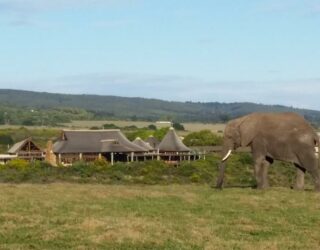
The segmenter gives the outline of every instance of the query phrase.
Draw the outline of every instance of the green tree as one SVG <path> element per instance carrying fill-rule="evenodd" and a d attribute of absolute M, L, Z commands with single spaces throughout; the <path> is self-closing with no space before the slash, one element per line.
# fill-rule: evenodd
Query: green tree
<path fill-rule="evenodd" d="M 168 132 L 169 131 L 169 127 L 165 127 L 165 128 L 158 129 L 158 130 L 153 133 L 155 134 L 153 134 L 155 138 L 157 138 L 160 142 Z"/>
<path fill-rule="evenodd" d="M 27 126 L 31 126 L 35 125 L 34 119 L 30 118 L 28 118 L 22 121 L 22 125 Z"/>
<path fill-rule="evenodd" d="M 212 146 L 221 145 L 223 140 L 224 139 L 220 136 L 211 132 L 210 130 L 202 130 L 202 131 L 190 133 L 185 137 L 183 142 L 188 146 Z"/>
<path fill-rule="evenodd" d="M 136 139 L 138 137 L 139 137 L 144 140 L 145 139 L 146 139 L 151 135 L 153 134 L 153 131 L 146 129 L 140 128 L 142 129 L 138 129 L 135 131 L 129 131 L 125 132 L 126 137 L 130 140 L 132 141 Z"/>
<path fill-rule="evenodd" d="M 2 112 L 0 112 L 0 124 L 5 124 L 5 120 L 4 113 Z"/>
<path fill-rule="evenodd" d="M 14 141 L 13 140 L 11 136 L 7 134 L 0 134 L 0 144 L 5 145 L 12 145 Z"/>
<path fill-rule="evenodd" d="M 150 124 L 148 127 L 149 130 L 157 130 L 157 128 L 154 124 Z"/>
<path fill-rule="evenodd" d="M 103 127 L 105 129 L 119 129 L 119 127 L 114 124 L 104 124 Z"/>
<path fill-rule="evenodd" d="M 184 131 L 185 129 L 183 125 L 179 123 L 175 122 L 173 124 L 173 128 L 179 131 Z"/>

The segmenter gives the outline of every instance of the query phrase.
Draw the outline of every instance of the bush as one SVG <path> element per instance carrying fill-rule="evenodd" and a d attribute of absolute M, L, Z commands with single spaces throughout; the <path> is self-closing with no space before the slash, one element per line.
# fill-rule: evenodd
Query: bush
<path fill-rule="evenodd" d="M 155 130 L 153 131 L 157 130 L 157 127 L 155 125 L 151 124 L 147 127 L 149 130 Z"/>
<path fill-rule="evenodd" d="M 137 131 L 125 132 L 125 133 L 128 139 L 132 141 L 136 139 L 138 137 L 139 137 L 144 140 L 145 139 L 146 139 L 151 135 L 153 134 L 153 131 L 147 129 L 143 129 L 144 128 L 140 129 L 135 130 Z"/>
<path fill-rule="evenodd" d="M 220 136 L 211 132 L 210 130 L 202 130 L 202 131 L 190 133 L 185 137 L 183 142 L 188 146 L 211 146 L 222 145 L 223 141 L 223 138 Z"/>
<path fill-rule="evenodd" d="M 114 124 L 104 124 L 103 127 L 105 129 L 119 129 L 119 127 Z"/>
<path fill-rule="evenodd" d="M 160 141 L 163 139 L 168 132 L 169 131 L 169 127 L 167 127 L 159 129 L 153 133 L 153 136 Z"/>
<path fill-rule="evenodd" d="M 181 131 L 185 131 L 185 129 L 183 125 L 179 123 L 175 122 L 173 124 L 173 128 L 176 130 Z"/>
<path fill-rule="evenodd" d="M 193 173 L 190 177 L 191 182 L 198 183 L 200 182 L 201 178 L 197 173 Z"/>
<path fill-rule="evenodd" d="M 31 166 L 29 162 L 21 159 L 16 159 L 9 161 L 7 165 L 7 167 L 14 169 L 20 170 L 24 170 Z"/>
<path fill-rule="evenodd" d="M 108 164 L 105 160 L 98 160 L 92 163 L 78 162 L 69 167 L 54 167 L 47 163 L 37 161 L 29 163 L 23 160 L 16 159 L 0 167 L 0 182 L 5 182 L 20 183 L 24 182 L 37 183 L 49 183 L 58 181 L 82 183 L 121 184 L 170 184 L 174 183 L 181 184 L 193 183 L 204 184 L 215 184 L 217 177 L 220 160 L 217 155 L 207 155 L 206 160 L 190 161 L 192 162 L 184 161 L 178 166 L 167 165 L 164 161 L 151 161 L 127 163 L 117 163 L 112 166 Z M 227 163 L 225 175 L 225 186 L 234 187 L 240 186 L 244 187 L 251 186 L 255 186 L 255 181 L 253 173 L 252 157 L 247 153 L 234 153 Z M 289 187 L 293 182 L 295 178 L 295 169 L 291 164 L 277 162 L 270 167 L 269 174 L 270 184 L 273 186 L 284 186 Z M 306 186 L 312 184 L 310 176 L 306 176 Z"/>

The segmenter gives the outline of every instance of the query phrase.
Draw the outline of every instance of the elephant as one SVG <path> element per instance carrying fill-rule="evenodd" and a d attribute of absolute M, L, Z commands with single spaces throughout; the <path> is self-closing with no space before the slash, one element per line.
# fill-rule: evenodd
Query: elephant
<path fill-rule="evenodd" d="M 258 189 L 263 189 L 269 187 L 267 175 L 268 167 L 276 160 L 293 163 L 297 170 L 297 178 L 295 186 L 296 189 L 303 189 L 304 181 L 304 175 L 305 171 L 309 172 L 313 179 L 316 191 L 320 191 L 320 173 L 318 165 L 319 137 L 313 128 L 301 115 L 290 112 L 285 113 L 254 113 L 229 121 L 225 128 L 222 155 L 222 159 L 219 168 L 219 174 L 215 188 L 222 189 L 226 163 L 232 152 L 234 150 L 240 147 L 251 147 L 254 164 L 254 173 L 256 180 Z"/>

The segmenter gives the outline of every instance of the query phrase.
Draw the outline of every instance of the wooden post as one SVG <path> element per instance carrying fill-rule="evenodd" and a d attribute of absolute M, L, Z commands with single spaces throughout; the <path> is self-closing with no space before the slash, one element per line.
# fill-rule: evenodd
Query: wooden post
<path fill-rule="evenodd" d="M 131 162 L 135 161 L 134 160 L 134 152 L 131 152 Z"/>
<path fill-rule="evenodd" d="M 206 151 L 204 151 L 203 158 L 205 161 L 206 159 Z"/>
<path fill-rule="evenodd" d="M 160 152 L 158 148 L 157 153 L 157 161 L 160 161 Z"/>
<path fill-rule="evenodd" d="M 111 164 L 113 167 L 114 163 L 114 154 L 115 153 L 111 152 Z"/>
<path fill-rule="evenodd" d="M 102 159 L 102 155 L 103 154 L 99 153 L 98 158 L 100 161 Z"/>
<path fill-rule="evenodd" d="M 190 163 L 191 159 L 191 154 L 192 153 L 188 152 L 188 160 Z"/>
<path fill-rule="evenodd" d="M 58 155 L 58 160 L 59 164 L 63 163 L 61 161 L 61 154 Z"/>
<path fill-rule="evenodd" d="M 82 153 L 80 153 L 79 155 L 79 159 L 81 162 L 82 158 Z"/>

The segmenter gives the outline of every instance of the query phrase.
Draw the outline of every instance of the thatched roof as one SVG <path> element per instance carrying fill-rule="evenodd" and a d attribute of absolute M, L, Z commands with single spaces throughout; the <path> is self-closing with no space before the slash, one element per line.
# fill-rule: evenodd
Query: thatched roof
<path fill-rule="evenodd" d="M 189 152 L 193 151 L 186 146 L 185 146 L 173 128 L 170 128 L 170 129 L 166 135 L 161 142 L 159 146 L 159 151 L 162 152 Z"/>
<path fill-rule="evenodd" d="M 149 144 L 153 149 L 157 149 L 160 143 L 154 136 L 148 136 L 150 137 L 146 139 L 145 142 Z"/>
<path fill-rule="evenodd" d="M 154 149 L 155 148 L 151 147 L 149 143 L 145 142 L 139 137 L 137 137 L 133 142 L 134 144 L 143 148 L 147 150 L 148 151 L 153 151 Z"/>
<path fill-rule="evenodd" d="M 26 151 L 29 149 L 25 148 L 24 148 L 29 142 L 30 144 L 30 150 L 35 150 L 42 151 L 32 140 L 32 138 L 28 138 L 22 141 L 18 142 L 11 147 L 8 151 L 9 154 L 16 154 L 20 151 Z"/>
<path fill-rule="evenodd" d="M 96 153 L 119 152 L 146 152 L 146 150 L 134 144 L 128 140 L 120 130 L 116 129 L 117 130 L 64 130 L 60 139 L 54 145 L 52 150 L 56 153 Z"/>

